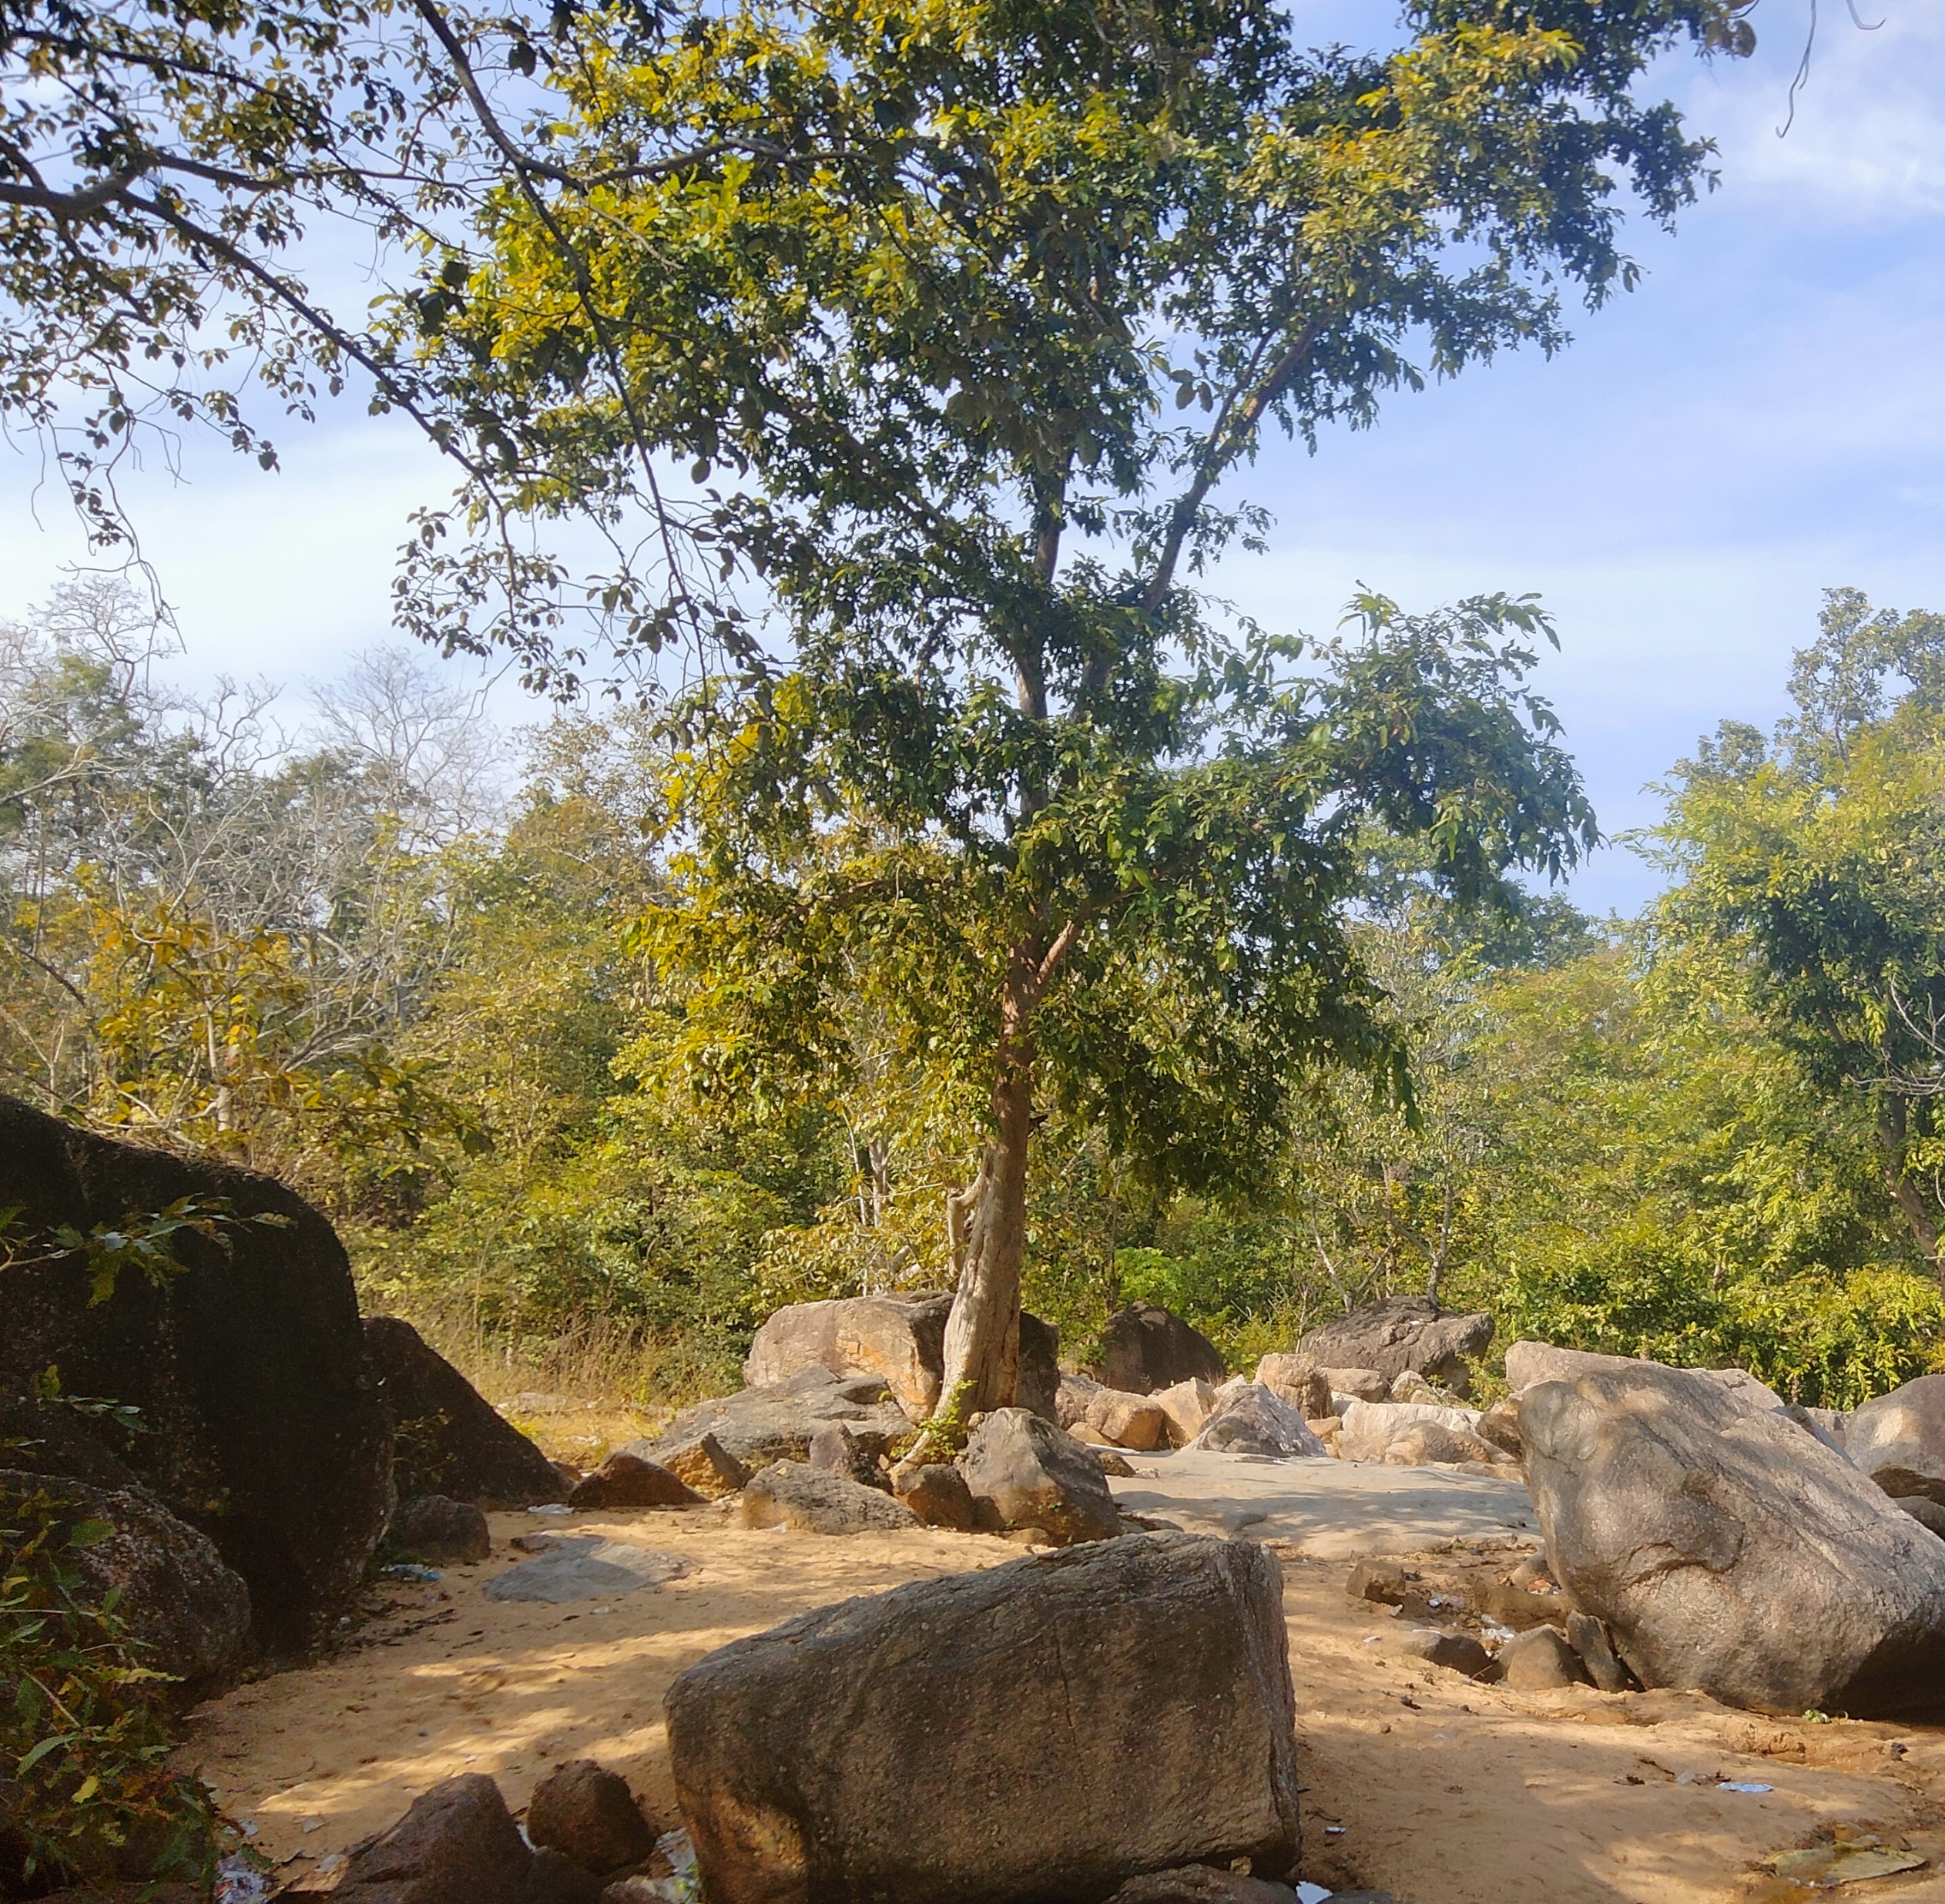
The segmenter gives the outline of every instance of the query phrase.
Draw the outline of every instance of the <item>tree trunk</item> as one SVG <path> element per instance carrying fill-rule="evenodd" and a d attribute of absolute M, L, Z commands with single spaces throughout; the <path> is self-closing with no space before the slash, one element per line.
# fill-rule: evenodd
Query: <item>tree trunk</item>
<path fill-rule="evenodd" d="M 988 1141 L 974 1183 L 948 1198 L 948 1222 L 957 1282 L 944 1343 L 944 1369 L 937 1413 L 962 1423 L 971 1415 L 1013 1405 L 1017 1391 L 1021 1277 L 1025 1239 L 1028 1153 L 1032 1122 L 1032 1052 L 1026 1023 L 1031 999 L 1028 988 L 1010 981 L 1003 1008 L 1003 1033 L 993 1096 L 995 1136 Z"/>
<path fill-rule="evenodd" d="M 1945 1265 L 1940 1263 L 1940 1232 L 1938 1225 L 1905 1165 L 1908 1138 L 1908 1109 L 1903 1099 L 1887 1094 L 1880 1098 L 1877 1118 L 1877 1136 L 1884 1157 L 1887 1185 L 1926 1259 L 1945 1278 Z"/>

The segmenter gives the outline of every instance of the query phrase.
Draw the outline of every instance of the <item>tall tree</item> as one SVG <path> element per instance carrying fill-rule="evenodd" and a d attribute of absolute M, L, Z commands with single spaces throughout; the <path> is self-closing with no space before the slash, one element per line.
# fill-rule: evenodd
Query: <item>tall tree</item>
<path fill-rule="evenodd" d="M 1521 686 L 1542 618 L 1502 596 L 1419 620 L 1366 598 L 1361 639 L 1311 650 L 1226 622 L 1192 585 L 1260 515 L 1216 497 L 1272 421 L 1313 441 L 1331 421 L 1368 422 L 1383 394 L 1522 344 L 1561 344 L 1561 286 L 1598 302 L 1633 277 L 1617 236 L 1628 202 L 1666 223 L 1694 196 L 1707 152 L 1635 88 L 1649 57 L 1726 17 L 1702 2 L 1432 0 L 1410 11 L 1409 44 L 1389 56 L 1301 51 L 1286 17 L 1254 0 L 1174 6 L 845 2 L 810 15 L 737 5 L 683 17 L 607 12 L 553 74 L 571 109 L 495 207 L 490 266 L 454 257 L 440 294 L 411 307 L 449 414 L 532 513 L 647 524 L 658 572 L 619 568 L 601 599 L 622 642 L 656 655 L 682 752 L 670 787 L 686 903 L 656 921 L 658 942 L 714 976 L 695 1014 L 694 1061 L 724 1079 L 746 1077 L 758 1047 L 803 1058 L 838 1041 L 840 976 L 895 991 L 910 1037 L 980 1080 L 991 1135 L 957 1218 L 961 1275 L 948 1349 L 950 1405 L 982 1408 L 1011 1398 L 1030 1138 L 1044 1096 L 1092 1101 L 1145 1169 L 1188 1180 L 1247 1168 L 1298 1070 L 1325 1055 L 1386 1072 L 1399 1061 L 1343 928 L 1361 823 L 1425 834 L 1434 878 L 1477 893 L 1517 864 L 1558 873 L 1594 833 L 1547 709 Z M 427 529 L 404 602 L 421 628 L 451 642 L 510 641 L 538 673 L 562 665 L 544 604 L 483 617 L 492 589 L 526 573 L 498 533 L 445 539 L 491 506 L 474 498 Z M 690 500 L 678 501 L 668 458 L 689 463 Z"/>

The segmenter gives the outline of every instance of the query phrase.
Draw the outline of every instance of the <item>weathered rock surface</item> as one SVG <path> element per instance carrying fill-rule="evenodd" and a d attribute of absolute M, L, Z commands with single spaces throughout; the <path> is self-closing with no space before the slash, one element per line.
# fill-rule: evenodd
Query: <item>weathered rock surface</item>
<path fill-rule="evenodd" d="M 1486 1313 L 1446 1314 L 1424 1299 L 1395 1298 L 1359 1306 L 1346 1316 L 1302 1337 L 1295 1346 L 1296 1356 L 1314 1366 L 1334 1369 L 1361 1368 L 1376 1370 L 1388 1385 L 1407 1368 L 1462 1396 L 1470 1391 L 1469 1359 L 1481 1355 L 1491 1341 L 1495 1325 Z"/>
<path fill-rule="evenodd" d="M 0 1396 L 0 1456 L 14 1470 L 71 1478 L 94 1487 L 110 1491 L 142 1485 L 139 1476 L 110 1443 L 125 1446 L 133 1431 L 118 1429 L 110 1422 L 87 1418 L 57 1400 Z"/>
<path fill-rule="evenodd" d="M 704 1498 L 660 1463 L 619 1450 L 611 1453 L 593 1470 L 579 1480 L 568 1493 L 567 1504 L 573 1510 L 676 1508 L 702 1505 Z"/>
<path fill-rule="evenodd" d="M 1527 1482 L 1544 1535 L 1551 1574 L 1577 1607 L 1605 1623 L 1619 1657 L 1645 1686 L 1695 1688 L 1732 1705 L 1770 1711 L 1843 1711 L 1862 1717 L 1934 1702 L 1945 1663 L 1945 1546 L 1899 1510 L 1874 1483 L 1773 1406 L 1761 1384 L 1643 1363 L 1625 1363 L 1524 1388 L 1518 1400 Z"/>
<path fill-rule="evenodd" d="M 1849 1458 L 1891 1497 L 1924 1497 L 1945 1504 L 1945 1374 L 1924 1376 L 1864 1404 L 1851 1413 L 1845 1426 L 1843 1446 Z"/>
<path fill-rule="evenodd" d="M 208 1691 L 233 1675 L 251 1651 L 250 1604 L 246 1586 L 204 1535 L 171 1516 L 153 1496 L 138 1488 L 104 1491 L 75 1480 L 0 1469 L 0 1503 L 9 1527 L 22 1525 L 14 1515 L 22 1501 L 50 1496 L 60 1503 L 54 1517 L 69 1529 L 92 1520 L 108 1528 L 106 1537 L 79 1549 L 75 1557 L 87 1596 L 96 1604 L 112 1589 L 121 1594 L 116 1611 L 140 1650 L 140 1664 L 180 1679 L 194 1692 Z"/>
<path fill-rule="evenodd" d="M 1088 1406 L 1095 1396 L 1107 1392 L 1102 1384 L 1085 1376 L 1061 1372 L 1057 1387 L 1054 1419 L 1057 1425 L 1068 1431 L 1086 1422 Z"/>
<path fill-rule="evenodd" d="M 1467 1677 L 1477 1678 L 1491 1669 L 1494 1658 L 1477 1638 L 1464 1631 L 1440 1628 L 1414 1628 L 1397 1635 L 1397 1650 L 1438 1667 L 1455 1671 Z"/>
<path fill-rule="evenodd" d="M 944 1332 L 954 1299 L 950 1294 L 930 1292 L 818 1301 L 790 1306 L 776 1312 L 757 1329 L 743 1370 L 747 1389 L 779 1385 L 808 1367 L 820 1366 L 838 1377 L 874 1375 L 883 1379 L 905 1414 L 914 1423 L 929 1418 L 937 1406 L 942 1376 Z"/>
<path fill-rule="evenodd" d="M 561 1501 L 567 1491 L 551 1463 L 535 1444 L 499 1414 L 455 1368 L 429 1346 L 411 1325 L 399 1319 L 374 1316 L 364 1320 L 365 1339 L 397 1433 L 397 1480 L 401 1493 L 438 1493 L 500 1508 Z"/>
<path fill-rule="evenodd" d="M 494 1780 L 481 1775 L 463 1775 L 443 1782 L 417 1798 L 403 1818 L 387 1829 L 351 1849 L 344 1875 L 331 1896 L 348 1904 L 595 1904 L 599 1883 L 545 1853 L 538 1857 L 523 1841 Z"/>
<path fill-rule="evenodd" d="M 1004 1527 L 1043 1529 L 1058 1545 L 1106 1539 L 1120 1533 L 1120 1517 L 1098 1462 L 1089 1450 L 1042 1419 L 1021 1408 L 994 1410 L 973 1432 L 958 1464 L 973 1497 L 991 1500 Z"/>
<path fill-rule="evenodd" d="M 1169 1416 L 1170 1443 L 1178 1448 L 1188 1446 L 1200 1433 L 1215 1406 L 1215 1387 L 1202 1378 L 1189 1378 L 1168 1388 L 1152 1391 L 1149 1399 Z"/>
<path fill-rule="evenodd" d="M 1387 1445 L 1381 1459 L 1388 1465 L 1403 1467 L 1476 1465 L 1511 1467 L 1510 1459 L 1497 1447 L 1468 1430 L 1449 1427 L 1438 1423 L 1422 1422 L 1409 1425 Z"/>
<path fill-rule="evenodd" d="M 1631 1370 L 1665 1366 L 1639 1359 L 1574 1350 L 1532 1341 L 1517 1342 L 1506 1351 L 1507 1382 L 1515 1401 L 1524 1389 L 1542 1382 L 1571 1382 L 1583 1374 L 1610 1373 L 1625 1376 Z M 1786 1414 L 1789 1412 L 1779 1396 L 1752 1375 L 1739 1369 L 1682 1370 L 1716 1383 L 1746 1406 Z"/>
<path fill-rule="evenodd" d="M 659 1452 L 653 1457 L 686 1484 L 707 1499 L 717 1499 L 739 1491 L 749 1479 L 748 1469 L 706 1430 L 672 1443 L 666 1439 L 654 1444 Z M 646 1441 L 629 1444 L 625 1451 L 639 1452 L 652 1445 Z"/>
<path fill-rule="evenodd" d="M 1061 1378 L 1058 1361 L 1058 1330 L 1038 1317 L 1023 1312 L 1021 1318 L 1015 1404 L 1051 1423 L 1055 1420 L 1057 1394 Z"/>
<path fill-rule="evenodd" d="M 1328 1367 L 1323 1370 L 1332 1392 L 1334 1409 L 1340 1397 L 1381 1403 L 1390 1400 L 1391 1380 L 1377 1369 L 1350 1367 Z"/>
<path fill-rule="evenodd" d="M 1557 1690 L 1571 1684 L 1591 1683 L 1581 1656 L 1554 1627 L 1541 1624 L 1518 1634 L 1504 1645 L 1498 1657 L 1502 1682 L 1513 1690 L 1524 1691 Z"/>
<path fill-rule="evenodd" d="M 434 1565 L 476 1564 L 488 1558 L 491 1552 L 490 1530 L 484 1513 L 473 1504 L 437 1495 L 414 1497 L 401 1502 L 387 1534 L 393 1547 L 417 1560 Z"/>
<path fill-rule="evenodd" d="M 1149 1396 L 1101 1387 L 1089 1397 L 1083 1421 L 1114 1445 L 1142 1452 L 1152 1451 L 1169 1444 L 1172 1421 L 1169 1413 Z"/>
<path fill-rule="evenodd" d="M 1945 1505 L 1927 1497 L 1892 1497 L 1894 1505 L 1942 1538 L 1945 1538 Z"/>
<path fill-rule="evenodd" d="M 534 1787 L 525 1816 L 526 1837 L 536 1847 L 552 1847 L 584 1871 L 602 1875 L 646 1860 L 654 1849 L 657 1831 L 642 1812 L 625 1780 L 592 1759 L 582 1758 L 561 1765 Z"/>
<path fill-rule="evenodd" d="M 839 1473 L 864 1486 L 890 1493 L 893 1486 L 887 1473 L 879 1464 L 888 1446 L 886 1436 L 870 1430 L 854 1430 L 844 1423 L 827 1423 L 819 1428 L 810 1440 L 807 1464 L 815 1470 Z"/>
<path fill-rule="evenodd" d="M 657 1437 L 629 1443 L 621 1450 L 669 1464 L 707 1434 L 744 1469 L 752 1471 L 778 1460 L 807 1461 L 810 1441 L 821 1426 L 833 1420 L 893 1436 L 904 1436 L 913 1425 L 879 1376 L 840 1377 L 819 1365 L 805 1368 L 779 1383 L 696 1403 L 680 1411 Z"/>
<path fill-rule="evenodd" d="M 974 1531 L 978 1521 L 974 1501 L 966 1480 L 955 1465 L 931 1463 L 901 1473 L 897 1480 L 897 1498 L 924 1524 L 964 1532 Z"/>
<path fill-rule="evenodd" d="M 1306 1419 L 1332 1413 L 1332 1387 L 1327 1373 L 1289 1353 L 1271 1353 L 1260 1359 L 1253 1377 L 1255 1383 L 1268 1389 Z"/>
<path fill-rule="evenodd" d="M 860 1484 L 846 1476 L 781 1460 L 756 1473 L 742 1493 L 743 1524 L 752 1527 L 786 1527 L 803 1532 L 831 1535 L 910 1529 L 921 1524 L 912 1509 L 879 1489 Z"/>
<path fill-rule="evenodd" d="M 1111 1316 L 1103 1330 L 1098 1360 L 1084 1372 L 1109 1388 L 1144 1396 L 1192 1379 L 1219 1386 L 1228 1378 L 1226 1366 L 1215 1346 L 1185 1321 L 1160 1306 L 1137 1302 Z"/>
<path fill-rule="evenodd" d="M 273 1653 L 307 1648 L 353 1599 L 391 1512 L 391 1433 L 362 1340 L 349 1265 L 335 1235 L 319 1212 L 272 1179 L 99 1138 L 0 1097 L 0 1207 L 19 1206 L 15 1235 L 44 1242 L 62 1225 L 86 1234 L 193 1198 L 221 1215 L 220 1241 L 179 1231 L 169 1245 L 183 1269 L 156 1286 L 133 1272 L 123 1275 L 108 1301 L 91 1303 L 89 1269 L 79 1253 L 16 1262 L 6 1271 L 5 1327 L 0 1329 L 0 1395 L 25 1396 L 52 1365 L 69 1393 L 110 1399 L 139 1409 L 145 1430 L 114 1451 L 176 1519 L 203 1532 L 248 1586 L 257 1641 Z"/>
<path fill-rule="evenodd" d="M 487 1600 L 562 1604 L 611 1598 L 682 1577 L 688 1570 L 686 1564 L 673 1556 L 597 1537 L 521 1536 L 521 1544 L 539 1557 L 513 1567 L 488 1580 L 481 1591 Z"/>
<path fill-rule="evenodd" d="M 1197 1449 L 1279 1458 L 1326 1456 L 1325 1446 L 1296 1410 L 1259 1383 L 1240 1382 L 1218 1393 L 1214 1409 L 1192 1446 Z"/>
<path fill-rule="evenodd" d="M 1343 1459 L 1387 1461 L 1394 1465 L 1417 1465 L 1429 1462 L 1499 1459 L 1498 1451 L 1475 1433 L 1477 1415 L 1472 1410 L 1427 1404 L 1353 1401 L 1343 1410 L 1338 1453 Z"/>
<path fill-rule="evenodd" d="M 1511 1396 L 1504 1397 L 1480 1414 L 1474 1429 L 1481 1438 L 1515 1460 L 1524 1459 L 1524 1446 L 1519 1433 L 1517 1403 Z"/>
<path fill-rule="evenodd" d="M 672 1773 L 711 1904 L 835 1904 L 871 1898 L 954 1904 L 1096 1904 L 1137 1874 L 1249 1857 L 1259 1872 L 1286 1872 L 1298 1849 L 1294 1714 L 1277 1562 L 1249 1542 L 1138 1535 L 913 1585 L 817 1610 L 711 1654 L 677 1678 L 666 1698 Z M 1140 1767 L 1140 1801 L 1129 1802 L 1130 1766 Z"/>

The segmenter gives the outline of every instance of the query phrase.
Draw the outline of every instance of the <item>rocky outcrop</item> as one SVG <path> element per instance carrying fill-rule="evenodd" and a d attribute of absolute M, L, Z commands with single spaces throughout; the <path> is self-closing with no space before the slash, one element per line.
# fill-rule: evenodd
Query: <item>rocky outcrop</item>
<path fill-rule="evenodd" d="M 539 1447 L 500 1415 L 454 1367 L 428 1345 L 411 1325 L 397 1318 L 373 1316 L 364 1321 L 365 1338 L 380 1379 L 382 1395 L 397 1428 L 397 1482 L 402 1493 L 438 1493 L 499 1509 L 562 1501 L 568 1490 Z"/>
<path fill-rule="evenodd" d="M 1945 1661 L 1945 1545 L 1896 1507 L 1876 1484 L 1790 1419 L 1759 1384 L 1629 1361 L 1525 1387 L 1518 1400 L 1527 1482 L 1546 1540 L 1548 1567 L 1572 1604 L 1604 1624 L 1619 1658 L 1644 1685 L 1697 1688 L 1729 1704 L 1769 1711 L 1842 1711 L 1861 1718 L 1933 1703 Z"/>
<path fill-rule="evenodd" d="M 1843 1423 L 1843 1446 L 1849 1458 L 1891 1497 L 1921 1497 L 1945 1504 L 1945 1374 L 1924 1376 L 1861 1406 Z"/>
<path fill-rule="evenodd" d="M 1121 1531 L 1119 1513 L 1098 1462 L 1089 1450 L 1051 1423 L 1021 1408 L 992 1412 L 974 1429 L 958 1464 L 975 1502 L 989 1500 L 1000 1525 L 1009 1528 L 1039 1528 L 1058 1546 L 1112 1537 Z"/>
<path fill-rule="evenodd" d="M 835 1421 L 892 1437 L 903 1436 L 913 1425 L 879 1376 L 840 1377 L 817 1364 L 800 1370 L 780 1383 L 694 1404 L 679 1412 L 659 1436 L 626 1443 L 622 1450 L 672 1466 L 706 1434 L 745 1470 L 753 1470 L 778 1460 L 807 1461 L 811 1440 L 823 1424 Z"/>
<path fill-rule="evenodd" d="M 483 1513 L 472 1503 L 436 1495 L 414 1497 L 401 1502 L 387 1534 L 391 1547 L 417 1560 L 435 1565 L 478 1564 L 491 1556 L 491 1533 Z"/>
<path fill-rule="evenodd" d="M 1137 1302 L 1110 1316 L 1101 1335 L 1098 1356 L 1083 1372 L 1110 1389 L 1145 1396 L 1189 1379 L 1200 1379 L 1217 1387 L 1227 1379 L 1226 1366 L 1215 1346 L 1185 1321 L 1158 1305 Z"/>
<path fill-rule="evenodd" d="M 1211 1414 L 1192 1446 L 1199 1450 L 1281 1458 L 1324 1456 L 1327 1450 L 1296 1410 L 1261 1384 L 1238 1380 L 1218 1392 Z"/>
<path fill-rule="evenodd" d="M 646 1860 L 653 1851 L 657 1832 L 640 1808 L 626 1781 L 592 1759 L 572 1760 L 555 1769 L 533 1788 L 525 1820 L 526 1837 L 534 1846 L 555 1849 L 583 1871 L 602 1875 Z"/>
<path fill-rule="evenodd" d="M 105 1491 L 69 1479 L 0 1470 L 0 1510 L 8 1528 L 47 1515 L 72 1540 L 82 1529 L 95 1534 L 72 1550 L 86 1601 L 98 1606 L 111 1591 L 118 1596 L 114 1610 L 136 1648 L 138 1663 L 183 1683 L 180 1691 L 196 1697 L 220 1688 L 246 1662 L 251 1651 L 251 1610 L 246 1585 L 223 1561 L 213 1544 L 197 1530 L 178 1520 L 140 1487 Z"/>
<path fill-rule="evenodd" d="M 1243 1857 L 1266 1877 L 1290 1870 L 1298 1848 L 1296 1743 L 1279 1567 L 1272 1556 L 1248 1542 L 1138 1535 L 902 1587 L 814 1611 L 711 1654 L 676 1678 L 666 1699 L 673 1778 L 711 1904 L 831 1904 L 864 1898 L 926 1899 L 929 1904 L 1098 1904 L 1129 1878 L 1199 1862 L 1222 1868 Z M 1130 1767 L 1139 1768 L 1139 1802 L 1130 1803 Z"/>
<path fill-rule="evenodd" d="M 921 1524 L 911 1509 L 877 1487 L 864 1486 L 842 1474 L 817 1470 L 790 1461 L 780 1461 L 753 1474 L 742 1493 L 743 1524 L 752 1527 L 786 1527 L 800 1531 L 829 1535 L 909 1530 Z"/>
<path fill-rule="evenodd" d="M 6 1270 L 6 1326 L 0 1331 L 0 1395 L 28 1396 L 51 1365 L 69 1393 L 108 1399 L 139 1409 L 144 1430 L 112 1451 L 176 1519 L 204 1534 L 248 1587 L 256 1640 L 273 1654 L 311 1646 L 354 1597 L 392 1508 L 391 1430 L 363 1340 L 348 1263 L 330 1225 L 303 1200 L 269 1178 L 103 1139 L 0 1098 L 0 1207 L 19 1206 L 12 1235 L 33 1246 Z M 49 1247 L 62 1225 L 80 1233 L 143 1222 L 188 1198 L 215 1218 L 216 1238 L 179 1229 L 169 1243 L 180 1273 L 122 1272 L 106 1301 L 92 1302 L 85 1255 Z"/>
<path fill-rule="evenodd" d="M 1470 1392 L 1470 1359 L 1482 1354 L 1491 1342 L 1495 1325 L 1486 1313 L 1447 1314 L 1424 1299 L 1394 1298 L 1360 1306 L 1333 1322 L 1304 1335 L 1294 1346 L 1299 1359 L 1326 1369 L 1368 1369 L 1376 1371 L 1389 1383 L 1408 1369 L 1461 1396 Z"/>
<path fill-rule="evenodd" d="M 577 1483 L 568 1495 L 567 1504 L 574 1510 L 678 1508 L 702 1505 L 703 1498 L 661 1463 L 619 1450 L 609 1455 L 597 1467 Z"/>
<path fill-rule="evenodd" d="M 789 1306 L 774 1312 L 757 1330 L 743 1368 L 746 1389 L 770 1388 L 810 1367 L 821 1366 L 836 1376 L 876 1376 L 883 1380 L 910 1422 L 928 1419 L 937 1407 L 942 1376 L 944 1332 L 954 1298 L 945 1292 L 913 1292 L 812 1302 Z"/>

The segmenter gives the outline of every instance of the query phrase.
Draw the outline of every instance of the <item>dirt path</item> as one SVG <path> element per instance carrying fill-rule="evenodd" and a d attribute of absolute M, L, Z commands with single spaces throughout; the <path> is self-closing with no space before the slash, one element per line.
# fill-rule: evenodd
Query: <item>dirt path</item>
<path fill-rule="evenodd" d="M 1857 1904 L 1945 1899 L 1945 1729 L 1893 1725 L 1772 1723 L 1682 1694 L 1514 1694 L 1420 1664 L 1397 1651 L 1400 1617 L 1345 1596 L 1349 1559 L 1305 1551 L 1311 1540 L 1271 1539 L 1283 1559 L 1303 1752 L 1306 1876 L 1332 1886 L 1382 1886 L 1408 1904 L 1738 1904 L 1816 1895 L 1763 1878 L 1756 1861 L 1833 1826 L 1856 1826 L 1923 1853 L 1927 1869 L 1836 1892 Z M 416 1793 L 461 1770 L 491 1772 L 517 1808 L 545 1770 L 568 1757 L 593 1756 L 626 1775 L 658 1819 L 674 1822 L 660 1700 L 673 1674 L 711 1648 L 814 1604 L 1021 1556 L 1001 1540 L 924 1533 L 835 1539 L 739 1527 L 726 1507 L 678 1513 L 493 1517 L 493 1559 L 385 1595 L 388 1611 L 327 1664 L 260 1682 L 198 1710 L 183 1751 L 293 1876 L 399 1815 Z M 689 1570 L 666 1585 L 578 1607 L 490 1601 L 481 1590 L 518 1555 L 510 1537 L 548 1528 L 609 1536 L 678 1557 Z M 1470 1565 L 1501 1567 L 1517 1557 L 1521 1533 L 1466 1529 L 1457 1537 L 1488 1552 Z M 1452 1544 L 1453 1522 L 1433 1516 L 1393 1553 Z M 1770 1785 L 1767 1795 L 1726 1792 L 1716 1778 Z"/>

